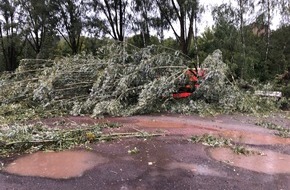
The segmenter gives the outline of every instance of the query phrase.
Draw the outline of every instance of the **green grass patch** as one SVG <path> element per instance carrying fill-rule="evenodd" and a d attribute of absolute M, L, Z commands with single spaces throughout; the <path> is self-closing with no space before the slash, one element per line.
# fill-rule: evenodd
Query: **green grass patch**
<path fill-rule="evenodd" d="M 290 138 L 290 129 L 284 127 L 280 125 L 275 124 L 275 123 L 263 121 L 260 121 L 255 123 L 257 126 L 265 127 L 264 128 L 276 131 L 275 134 L 275 135 L 285 138 Z"/>
<path fill-rule="evenodd" d="M 230 148 L 233 152 L 237 154 L 247 155 L 258 154 L 262 154 L 255 151 L 251 150 L 241 145 L 237 145 L 230 139 L 229 139 L 222 137 L 218 137 L 208 134 L 204 134 L 200 136 L 196 135 L 191 137 L 190 140 L 191 142 L 196 143 L 200 143 L 206 146 L 215 147 L 225 147 Z"/>

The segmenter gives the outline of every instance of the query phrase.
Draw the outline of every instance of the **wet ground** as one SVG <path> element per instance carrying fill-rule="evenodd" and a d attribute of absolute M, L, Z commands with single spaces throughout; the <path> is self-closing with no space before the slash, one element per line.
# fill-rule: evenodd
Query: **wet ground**
<path fill-rule="evenodd" d="M 275 135 L 275 131 L 256 126 L 255 122 L 264 121 L 271 122 L 286 127 L 290 127 L 289 117 L 277 114 L 267 118 L 237 115 L 231 115 L 204 118 L 196 116 L 166 115 L 146 116 L 138 116 L 123 118 L 108 118 L 104 120 L 121 123 L 123 127 L 114 130 L 114 132 L 134 132 L 138 131 L 157 132 L 165 135 L 147 139 L 127 139 L 91 144 L 91 150 L 78 149 L 61 152 L 39 152 L 34 154 L 17 156 L 9 158 L 0 158 L 0 162 L 5 166 L 0 172 L 0 189 L 30 190 L 43 189 L 51 190 L 60 189 L 64 190 L 83 189 L 133 190 L 138 189 L 182 189 L 290 189 L 290 139 L 280 137 Z M 236 144 L 245 146 L 254 153 L 246 156 L 235 154 L 229 147 L 213 148 L 200 144 L 195 144 L 187 140 L 193 135 L 201 135 L 206 133 L 225 138 L 231 138 Z M 85 117 L 70 117 L 68 118 L 55 118 L 42 121 L 51 127 L 74 127 L 81 124 L 92 124 L 100 121 Z M 139 150 L 134 154 L 128 154 L 133 150 Z"/>

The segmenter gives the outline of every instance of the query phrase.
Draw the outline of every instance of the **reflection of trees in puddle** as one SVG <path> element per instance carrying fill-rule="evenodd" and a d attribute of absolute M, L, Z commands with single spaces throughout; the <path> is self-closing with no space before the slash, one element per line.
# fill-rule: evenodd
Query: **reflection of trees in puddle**
<path fill-rule="evenodd" d="M 273 151 L 268 150 L 264 150 L 252 149 L 255 151 L 259 151 L 263 153 L 264 154 L 260 155 L 256 154 L 244 156 L 246 155 L 239 155 L 234 153 L 231 149 L 227 148 L 213 148 L 215 149 L 210 149 L 210 155 L 215 159 L 223 162 L 230 165 L 242 168 L 253 171 L 269 174 L 290 173 L 290 167 L 286 167 L 289 165 L 290 159 L 290 155 L 278 153 Z"/>

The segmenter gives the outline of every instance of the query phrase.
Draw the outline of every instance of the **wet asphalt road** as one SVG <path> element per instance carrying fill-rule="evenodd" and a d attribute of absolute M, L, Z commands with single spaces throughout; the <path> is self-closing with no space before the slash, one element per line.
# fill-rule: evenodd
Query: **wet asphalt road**
<path fill-rule="evenodd" d="M 114 118 L 110 120 L 125 124 L 123 128 L 119 131 L 129 131 L 135 129 L 149 131 L 153 132 L 157 130 L 164 132 L 165 136 L 147 139 L 135 139 L 117 140 L 109 142 L 92 144 L 90 153 L 96 155 L 93 161 L 99 163 L 83 171 L 76 177 L 69 177 L 67 180 L 65 176 L 57 178 L 45 177 L 38 177 L 42 174 L 30 176 L 8 173 L 4 168 L 0 173 L 0 190 L 59 190 L 77 190 L 88 189 L 92 190 L 97 189 L 119 190 L 176 189 L 231 189 L 290 189 L 290 174 L 283 171 L 269 174 L 268 170 L 258 172 L 249 168 L 244 168 L 236 165 L 230 161 L 230 157 L 225 160 L 218 160 L 211 155 L 212 148 L 199 144 L 193 144 L 187 140 L 191 135 L 207 133 L 214 134 L 238 134 L 236 133 L 225 133 L 225 131 L 240 131 L 243 136 L 233 137 L 233 139 L 250 147 L 268 151 L 269 150 L 286 155 L 290 155 L 290 146 L 288 140 L 280 139 L 278 142 L 273 132 L 253 125 L 256 119 L 252 117 L 240 116 L 233 117 L 229 116 L 210 118 L 204 118 L 184 116 L 139 116 L 128 118 Z M 255 143 L 251 136 L 246 136 L 249 134 L 259 134 L 263 136 L 273 137 L 275 144 L 268 144 Z M 17 163 L 17 157 L 12 158 L 0 158 L 5 167 Z M 80 160 L 68 159 L 67 163 L 69 167 L 76 167 L 81 162 L 88 162 L 85 160 Z M 54 166 L 53 163 L 50 167 L 55 169 L 51 172 L 60 172 L 65 169 L 60 165 Z M 47 161 L 39 158 L 32 163 L 42 168 L 42 164 Z M 288 119 L 279 118 L 276 122 L 284 123 L 287 127 L 289 123 Z M 129 155 L 128 150 L 133 150 L 136 146 L 138 153 Z M 275 158 L 274 162 L 285 159 L 282 156 Z M 270 163 L 265 163 L 265 167 L 269 167 Z M 23 158 L 31 155 L 25 155 L 18 158 Z M 259 158 L 254 160 L 259 163 Z M 290 167 L 290 165 L 285 164 L 285 167 Z M 102 162 L 97 161 L 102 158 Z M 258 137 L 258 141 L 262 141 Z M 81 155 L 84 150 L 79 153 Z"/>

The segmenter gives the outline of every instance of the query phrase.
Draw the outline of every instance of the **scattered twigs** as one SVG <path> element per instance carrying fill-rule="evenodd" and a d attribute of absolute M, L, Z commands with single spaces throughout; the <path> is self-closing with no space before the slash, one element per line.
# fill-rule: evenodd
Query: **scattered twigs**
<path fill-rule="evenodd" d="M 39 150 L 59 150 L 68 149 L 77 146 L 86 145 L 93 142 L 106 141 L 117 139 L 128 138 L 147 138 L 161 136 L 162 134 L 153 134 L 138 130 L 138 132 L 110 133 L 103 133 L 101 129 L 107 128 L 111 128 L 120 127 L 119 125 L 110 123 L 100 123 L 87 127 L 83 128 L 71 129 L 51 129 L 46 127 L 39 124 L 35 125 L 24 126 L 20 125 L 17 126 L 7 127 L 1 130 L 0 141 L 0 156 L 5 156 L 16 153 L 33 152 Z"/>
<path fill-rule="evenodd" d="M 200 143 L 206 146 L 217 148 L 218 147 L 223 147 L 230 148 L 233 152 L 237 154 L 250 155 L 261 155 L 264 153 L 250 149 L 247 147 L 237 144 L 236 144 L 231 140 L 233 139 L 229 139 L 222 137 L 218 137 L 208 134 L 203 134 L 205 135 L 197 136 L 193 136 L 188 140 L 191 142 L 196 143 Z"/>
<path fill-rule="evenodd" d="M 162 134 L 153 134 L 145 132 L 137 132 L 133 133 L 114 133 L 101 135 L 99 139 L 102 140 L 111 140 L 115 139 L 130 138 L 144 138 L 155 137 L 162 136 Z"/>
<path fill-rule="evenodd" d="M 261 126 L 267 129 L 273 130 L 275 131 L 275 135 L 285 138 L 290 138 L 290 129 L 288 128 L 286 128 L 280 125 L 275 124 L 275 123 L 263 121 L 261 121 L 254 123 L 258 126 Z"/>

